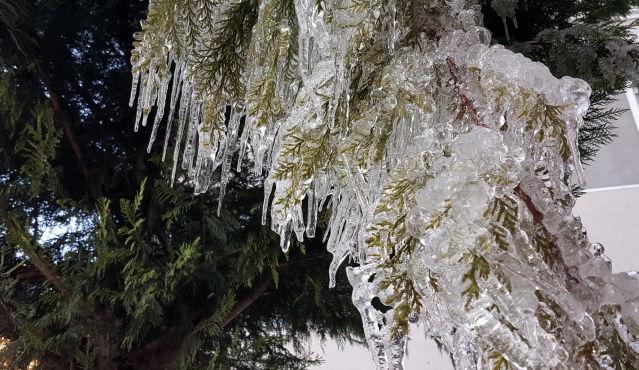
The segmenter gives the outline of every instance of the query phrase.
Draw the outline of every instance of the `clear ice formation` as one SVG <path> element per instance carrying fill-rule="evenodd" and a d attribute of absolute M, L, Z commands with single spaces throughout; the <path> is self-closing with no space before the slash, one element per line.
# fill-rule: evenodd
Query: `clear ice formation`
<path fill-rule="evenodd" d="M 134 43 L 132 105 L 137 97 L 136 129 L 155 110 L 150 148 L 162 122 L 177 117 L 177 131 L 167 124 L 164 154 L 173 142 L 173 179 L 179 162 L 199 194 L 208 190 L 213 171 L 221 169 L 221 195 L 230 175 L 233 154 L 249 152 L 257 174 L 266 169 L 264 214 L 287 250 L 290 238 L 314 237 L 318 212 L 327 208 L 333 211 L 325 241 L 334 258 L 330 268 L 331 279 L 345 259 L 352 263 L 346 270 L 353 289 L 353 301 L 360 312 L 369 345 L 378 369 L 401 369 L 410 321 L 418 320 L 452 354 L 457 368 L 585 369 L 639 369 L 639 274 L 631 273 L 611 274 L 611 263 L 600 244 L 590 243 L 573 208 L 570 184 L 584 182 L 577 147 L 577 133 L 589 104 L 590 87 L 579 79 L 553 77 L 546 67 L 496 45 L 489 47 L 490 33 L 479 26 L 481 18 L 474 0 L 285 0 L 196 2 L 151 0 L 149 15 Z M 231 24 L 244 24 L 240 34 L 228 33 Z"/>

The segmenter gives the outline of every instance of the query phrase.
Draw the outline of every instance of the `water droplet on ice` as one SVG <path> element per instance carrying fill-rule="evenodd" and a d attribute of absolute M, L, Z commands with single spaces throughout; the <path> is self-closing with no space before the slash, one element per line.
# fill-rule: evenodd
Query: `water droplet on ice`
<path fill-rule="evenodd" d="M 604 253 L 605 249 L 603 245 L 600 243 L 591 243 L 588 248 L 589 251 L 595 256 L 600 256 Z"/>

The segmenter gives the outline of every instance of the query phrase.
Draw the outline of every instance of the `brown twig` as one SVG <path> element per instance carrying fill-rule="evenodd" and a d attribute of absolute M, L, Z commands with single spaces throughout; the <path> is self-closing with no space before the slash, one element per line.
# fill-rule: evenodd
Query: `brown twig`
<path fill-rule="evenodd" d="M 461 100 L 461 110 L 459 113 L 458 117 L 464 116 L 462 114 L 468 113 L 472 121 L 475 125 L 488 128 L 489 126 L 485 124 L 479 115 L 472 99 L 469 98 L 462 90 L 465 84 L 461 77 L 459 69 L 451 57 L 447 57 L 446 60 L 448 67 L 452 77 L 453 85 L 453 89 L 460 98 Z"/>
<path fill-rule="evenodd" d="M 578 280 L 570 271 L 564 260 L 560 249 L 556 242 L 558 238 L 547 230 L 543 223 L 544 216 L 540 210 L 536 207 L 531 198 L 518 184 L 514 189 L 514 193 L 525 205 L 532 216 L 534 223 L 542 229 L 545 236 L 548 241 L 548 247 L 551 255 L 555 262 L 560 265 L 566 276 L 566 282 Z M 461 77 L 461 73 L 458 67 L 455 63 L 452 58 L 448 57 L 446 61 L 452 77 L 454 91 L 460 97 L 462 104 L 462 109 L 460 114 L 468 113 L 474 125 L 485 127 L 489 127 L 483 121 L 479 115 L 473 101 L 464 94 L 462 90 L 465 84 Z"/>
<path fill-rule="evenodd" d="M 251 291 L 238 300 L 225 318 L 220 325 L 221 328 L 225 328 L 227 326 L 238 316 L 244 311 L 256 300 L 272 286 L 273 282 L 272 276 L 270 274 L 266 273 L 258 280 Z"/>
<path fill-rule="evenodd" d="M 566 276 L 566 281 L 567 283 L 571 281 L 578 280 L 570 271 L 564 260 L 560 249 L 556 242 L 558 238 L 551 233 L 550 233 L 543 223 L 544 216 L 540 210 L 534 204 L 531 197 L 522 189 L 520 185 L 517 185 L 514 189 L 514 194 L 521 199 L 532 216 L 534 223 L 541 228 L 548 242 L 548 247 L 551 255 L 555 262 L 560 265 Z"/>

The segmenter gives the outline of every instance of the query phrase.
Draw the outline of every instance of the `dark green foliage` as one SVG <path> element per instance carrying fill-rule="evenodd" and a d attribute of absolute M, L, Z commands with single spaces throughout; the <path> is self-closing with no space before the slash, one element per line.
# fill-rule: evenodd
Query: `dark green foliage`
<path fill-rule="evenodd" d="M 146 155 L 148 132 L 133 133 L 133 111 L 126 106 L 131 79 L 129 64 L 132 36 L 147 4 L 143 2 L 63 0 L 27 1 L 0 0 L 0 337 L 11 341 L 0 353 L 0 368 L 25 368 L 34 360 L 41 369 L 127 369 L 180 368 L 260 369 L 265 368 L 301 369 L 317 362 L 317 357 L 301 347 L 313 332 L 347 342 L 361 338 L 360 317 L 350 301 L 350 288 L 341 274 L 336 290 L 327 290 L 330 256 L 319 241 L 307 242 L 284 255 L 274 234 L 260 224 L 263 191 L 258 179 L 243 174 L 232 179 L 221 215 L 217 216 L 217 191 L 194 197 L 187 174 L 180 172 L 172 189 L 163 176 L 170 170 L 159 160 L 160 142 L 153 156 Z"/>
<path fill-rule="evenodd" d="M 610 144 L 615 136 L 614 131 L 614 121 L 623 114 L 627 110 L 618 108 L 610 108 L 608 105 L 614 102 L 615 96 L 611 94 L 607 94 L 603 89 L 594 89 L 591 98 L 591 106 L 584 119 L 584 124 L 579 132 L 579 150 L 582 162 L 586 163 L 593 160 L 597 152 L 602 145 Z"/>
<path fill-rule="evenodd" d="M 202 83 L 213 91 L 220 91 L 225 90 L 231 96 L 237 97 L 241 96 L 246 88 L 240 80 L 245 68 L 245 53 L 249 48 L 252 30 L 257 20 L 258 12 L 258 0 L 246 0 L 235 4 L 225 11 L 225 22 L 221 25 L 222 33 L 208 44 L 205 50 L 199 52 L 197 66 L 196 68 L 206 70 L 206 79 Z M 213 17 L 204 15 L 204 19 Z M 215 42 L 218 40 L 224 40 L 224 42 Z"/>

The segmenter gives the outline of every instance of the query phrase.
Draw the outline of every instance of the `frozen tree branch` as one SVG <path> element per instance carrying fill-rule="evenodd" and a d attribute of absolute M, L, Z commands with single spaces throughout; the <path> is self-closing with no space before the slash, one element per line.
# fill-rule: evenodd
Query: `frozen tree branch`
<path fill-rule="evenodd" d="M 418 318 L 452 355 L 458 368 L 609 368 L 624 353 L 634 367 L 639 366 L 639 280 L 635 274 L 612 274 L 608 258 L 584 236 L 579 218 L 572 213 L 571 183 L 584 183 L 576 139 L 589 103 L 590 87 L 579 79 L 553 77 L 546 67 L 490 43 L 490 33 L 481 27 L 476 1 L 452 0 L 369 0 L 322 2 L 307 0 L 225 1 L 206 9 L 184 4 L 188 11 L 175 12 L 171 4 L 152 0 L 143 32 L 137 35 L 132 58 L 133 74 L 132 104 L 138 99 L 138 124 L 146 125 L 153 106 L 158 106 L 151 142 L 155 139 L 167 102 L 170 117 L 177 116 L 173 177 L 180 173 L 193 178 L 196 194 L 211 186 L 211 173 L 220 168 L 222 192 L 229 179 L 234 152 L 250 149 L 257 173 L 267 168 L 264 210 L 286 251 L 291 237 L 314 236 L 319 208 L 326 206 L 332 211 L 326 248 L 334 255 L 329 272 L 333 278 L 340 264 L 347 259 L 358 265 L 346 270 L 353 289 L 353 302 L 360 311 L 370 349 L 379 369 L 401 369 L 410 318 Z M 500 2 L 503 15 L 508 17 L 514 2 Z M 255 297 L 237 303 L 238 311 Z M 256 284 L 257 295 L 267 284 Z M 614 340 L 602 339 L 612 332 Z"/>

